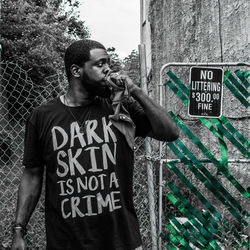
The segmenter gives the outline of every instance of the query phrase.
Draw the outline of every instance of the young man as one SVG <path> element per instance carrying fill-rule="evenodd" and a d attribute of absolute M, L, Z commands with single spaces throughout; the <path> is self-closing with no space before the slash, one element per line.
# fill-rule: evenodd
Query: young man
<path fill-rule="evenodd" d="M 92 40 L 80 40 L 70 45 L 65 54 L 65 66 L 69 84 L 68 93 L 35 109 L 27 121 L 23 165 L 25 166 L 19 189 L 18 200 L 12 247 L 12 250 L 25 249 L 24 234 L 25 228 L 40 196 L 42 184 L 43 169 L 46 168 L 46 194 L 45 209 L 47 250 L 134 250 L 141 246 L 139 227 L 132 199 L 133 155 L 133 135 L 145 137 L 150 136 L 159 140 L 172 141 L 178 138 L 178 131 L 167 112 L 153 101 L 123 73 L 115 77 L 110 71 L 109 64 L 109 57 L 105 48 L 102 44 Z M 108 83 L 114 86 L 120 85 L 119 90 L 126 88 L 132 98 L 119 99 L 119 93 L 115 97 Z"/>

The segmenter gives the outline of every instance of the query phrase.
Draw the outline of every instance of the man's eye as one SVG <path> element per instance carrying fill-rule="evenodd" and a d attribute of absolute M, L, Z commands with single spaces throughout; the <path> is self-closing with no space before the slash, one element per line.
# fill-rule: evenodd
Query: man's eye
<path fill-rule="evenodd" d="M 98 67 L 102 67 L 104 63 L 102 62 L 98 62 L 97 65 Z"/>

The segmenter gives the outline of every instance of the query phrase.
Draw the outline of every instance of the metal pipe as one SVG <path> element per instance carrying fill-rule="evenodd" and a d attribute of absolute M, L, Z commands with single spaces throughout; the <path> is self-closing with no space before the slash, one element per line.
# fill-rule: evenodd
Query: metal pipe
<path fill-rule="evenodd" d="M 162 232 L 162 202 L 163 186 L 163 176 L 162 171 L 163 161 L 160 161 L 159 174 L 159 205 L 158 222 L 159 220 L 158 227 L 158 250 L 161 250 L 162 248 L 162 243 L 160 235 Z"/>
<path fill-rule="evenodd" d="M 250 159 L 228 159 L 228 163 L 250 163 Z M 181 163 L 183 162 L 179 159 L 161 159 L 162 162 L 169 163 Z M 202 162 L 207 163 L 212 163 L 212 161 L 208 159 L 201 159 L 198 161 Z"/>
<path fill-rule="evenodd" d="M 148 192 L 149 205 L 150 217 L 151 232 L 152 244 L 152 250 L 156 250 L 157 248 L 157 233 L 156 220 L 156 216 L 155 211 L 156 211 L 155 207 L 154 188 L 153 176 L 153 172 L 152 167 L 153 169 L 152 162 L 152 161 L 146 159 L 147 171 Z M 152 150 L 150 140 L 150 138 L 146 138 L 145 146 L 146 148 L 146 154 L 150 155 L 152 154 Z"/>
<path fill-rule="evenodd" d="M 162 244 L 160 235 L 162 231 L 162 192 L 163 194 L 162 180 L 163 176 L 162 171 L 162 167 L 163 163 L 164 162 L 160 161 L 159 176 L 159 206 L 158 211 L 159 209 L 158 216 L 158 224 L 159 222 L 158 229 L 158 236 L 159 234 L 158 243 L 158 249 L 161 250 L 162 246 L 160 245 Z M 163 91 L 162 87 L 160 87 L 159 92 L 160 99 L 159 102 L 160 106 L 163 106 L 162 91 Z M 159 156 L 161 160 L 163 148 L 163 142 L 160 141 L 159 144 Z M 160 84 L 162 84 L 162 81 L 160 81 Z"/>

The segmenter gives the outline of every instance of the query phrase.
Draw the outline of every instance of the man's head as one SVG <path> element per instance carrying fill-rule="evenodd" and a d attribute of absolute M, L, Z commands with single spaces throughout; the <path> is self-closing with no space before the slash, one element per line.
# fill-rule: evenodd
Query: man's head
<path fill-rule="evenodd" d="M 91 40 L 80 40 L 70 45 L 66 51 L 65 56 L 65 64 L 67 76 L 70 83 L 76 83 L 83 87 L 84 91 L 92 95 L 106 96 L 110 94 L 110 91 L 106 83 L 106 77 L 110 70 L 109 65 L 110 59 L 108 54 L 105 48 L 101 43 Z"/>
<path fill-rule="evenodd" d="M 85 40 L 80 40 L 73 43 L 68 47 L 65 53 L 64 61 L 65 65 L 66 73 L 68 80 L 70 80 L 72 74 L 71 73 L 71 66 L 74 64 L 79 66 L 83 66 L 85 62 L 89 60 L 90 58 L 90 51 L 97 48 L 106 50 L 106 48 L 100 43 L 96 41 L 87 39 L 83 39 Z"/>

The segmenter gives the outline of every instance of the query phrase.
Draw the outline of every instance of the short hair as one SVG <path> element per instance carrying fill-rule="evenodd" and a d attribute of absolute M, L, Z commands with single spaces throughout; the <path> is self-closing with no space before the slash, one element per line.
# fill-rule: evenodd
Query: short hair
<path fill-rule="evenodd" d="M 66 73 L 68 80 L 71 78 L 71 73 L 70 68 L 72 64 L 75 64 L 79 66 L 83 66 L 85 62 L 89 60 L 90 58 L 90 50 L 98 48 L 107 50 L 106 49 L 102 44 L 96 41 L 88 39 L 82 39 L 84 40 L 79 40 L 71 44 L 67 49 L 65 53 L 64 60 Z"/>

